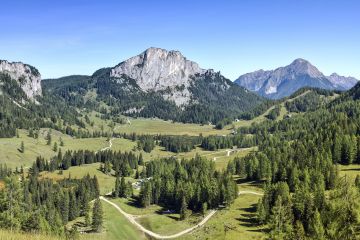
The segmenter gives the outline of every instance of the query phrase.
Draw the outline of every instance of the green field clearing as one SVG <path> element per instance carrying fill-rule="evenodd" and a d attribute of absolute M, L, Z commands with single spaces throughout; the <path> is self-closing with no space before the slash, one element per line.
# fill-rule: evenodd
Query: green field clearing
<path fill-rule="evenodd" d="M 60 238 L 53 236 L 42 234 L 43 235 L 28 233 L 24 233 L 14 232 L 9 230 L 5 230 L 1 229 L 0 232 L 0 239 L 3 240 L 56 240 L 60 239 Z"/>
<path fill-rule="evenodd" d="M 265 239 L 266 228 L 263 226 L 259 226 L 256 222 L 256 205 L 261 196 L 246 194 L 242 194 L 235 201 L 228 209 L 218 210 L 216 214 L 202 227 L 189 234 L 183 236 L 177 239 L 186 240 L 197 239 L 201 240 L 206 239 L 226 240 L 249 239 Z M 257 192 L 261 192 L 261 190 L 256 183 L 244 183 L 239 185 L 239 191 L 249 190 Z"/>
<path fill-rule="evenodd" d="M 147 239 L 144 233 L 141 232 L 122 215 L 118 211 L 114 210 L 114 207 L 107 203 L 102 200 L 102 206 L 104 214 L 104 221 L 103 228 L 102 232 L 98 233 L 87 233 L 81 234 L 80 239 L 93 240 L 116 240 L 121 239 L 128 240 Z M 84 224 L 84 218 L 80 218 L 72 224 Z"/>
<path fill-rule="evenodd" d="M 80 166 L 71 167 L 67 170 L 63 170 L 63 174 L 59 174 L 60 170 L 57 170 L 53 172 L 43 172 L 39 175 L 44 178 L 48 178 L 56 180 L 58 180 L 69 177 L 69 175 L 73 178 L 81 178 L 87 175 L 88 173 L 92 178 L 95 174 L 97 178 L 99 183 L 100 189 L 100 194 L 105 194 L 111 192 L 114 187 L 115 181 L 115 177 L 108 175 L 105 174 L 99 170 L 100 164 L 101 163 L 95 163 L 93 164 L 88 164 Z M 131 178 L 126 179 L 131 181 Z"/>
<path fill-rule="evenodd" d="M 147 229 L 159 234 L 168 235 L 174 234 L 191 227 L 201 221 L 203 215 L 195 214 L 191 215 L 187 220 L 179 221 L 180 215 L 176 213 L 172 214 L 161 214 L 162 207 L 156 205 L 152 205 L 147 208 L 143 208 L 137 207 L 135 200 L 131 199 L 118 198 L 116 199 L 112 199 L 110 200 L 119 206 L 126 212 L 133 215 L 137 216 L 135 220 Z"/>
<path fill-rule="evenodd" d="M 42 156 L 46 159 L 49 159 L 57 154 L 57 153 L 53 151 L 53 146 L 56 141 L 59 149 L 61 148 L 63 153 L 68 150 L 89 150 L 96 151 L 108 146 L 110 145 L 106 138 L 87 138 L 79 139 L 71 137 L 54 130 L 52 130 L 52 144 L 48 145 L 45 139 L 48 129 L 41 129 L 39 138 L 35 139 L 31 137 L 28 137 L 28 131 L 24 130 L 19 130 L 19 138 L 15 137 L 11 138 L 0 138 L 0 163 L 6 163 L 8 167 L 14 168 L 22 166 L 30 166 L 35 161 L 37 156 Z M 114 142 L 116 146 L 117 150 L 126 151 L 131 151 L 136 145 L 136 143 L 126 139 L 115 139 Z M 19 150 L 22 141 L 24 142 L 25 152 L 21 153 Z M 60 147 L 60 136 L 63 140 L 65 146 Z"/>
<path fill-rule="evenodd" d="M 349 177 L 352 181 L 355 181 L 356 176 L 359 175 L 360 175 L 360 165 L 354 164 L 350 164 L 352 165 L 338 165 L 339 169 L 339 172 L 340 176 L 345 176 L 345 175 Z"/>
<path fill-rule="evenodd" d="M 122 133 L 128 133 L 147 134 L 156 135 L 154 134 L 171 135 L 182 135 L 197 136 L 201 134 L 204 136 L 213 135 L 222 135 L 230 133 L 230 129 L 226 128 L 222 130 L 217 130 L 211 125 L 189 124 L 180 123 L 176 122 L 176 123 L 159 119 L 151 119 L 139 118 L 135 119 L 129 118 L 131 124 L 122 124 L 124 125 L 117 124 L 115 132 Z"/>

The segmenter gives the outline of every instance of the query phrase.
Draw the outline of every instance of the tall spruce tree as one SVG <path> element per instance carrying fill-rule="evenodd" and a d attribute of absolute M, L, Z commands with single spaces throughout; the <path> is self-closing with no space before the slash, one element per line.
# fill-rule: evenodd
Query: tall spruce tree
<path fill-rule="evenodd" d="M 96 232 L 100 232 L 102 228 L 103 218 L 103 212 L 101 202 L 99 198 L 97 198 L 94 203 L 92 218 L 92 230 Z"/>

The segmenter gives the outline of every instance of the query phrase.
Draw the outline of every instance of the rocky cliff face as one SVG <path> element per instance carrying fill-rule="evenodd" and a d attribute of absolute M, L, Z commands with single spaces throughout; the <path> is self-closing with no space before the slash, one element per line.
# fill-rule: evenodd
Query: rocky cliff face
<path fill-rule="evenodd" d="M 9 75 L 12 79 L 16 80 L 19 85 L 23 90 L 29 99 L 34 99 L 34 97 L 42 94 L 41 83 L 41 76 L 37 69 L 29 65 L 18 62 L 9 62 L 4 60 L 0 60 L 0 73 L 4 73 Z"/>
<path fill-rule="evenodd" d="M 329 76 L 328 77 L 328 78 L 333 84 L 336 89 L 343 90 L 347 90 L 351 88 L 357 84 L 359 80 L 353 77 L 349 77 L 341 76 L 336 73 L 334 73 Z"/>
<path fill-rule="evenodd" d="M 313 87 L 325 89 L 332 89 L 345 90 L 350 88 L 356 84 L 352 79 L 347 79 L 343 77 L 333 75 L 329 77 L 320 72 L 317 68 L 307 61 L 303 59 L 297 59 L 290 64 L 290 65 L 273 70 L 267 71 L 260 70 L 240 76 L 235 82 L 240 85 L 265 97 L 276 99 L 288 96 L 303 87 Z"/>
<path fill-rule="evenodd" d="M 125 75 L 135 80 L 138 86 L 144 91 L 157 91 L 166 90 L 164 97 L 170 100 L 174 100 L 177 105 L 181 105 L 187 103 L 190 99 L 191 95 L 188 89 L 191 81 L 191 76 L 198 74 L 202 74 L 206 72 L 206 70 L 200 68 L 198 64 L 188 60 L 178 51 L 169 51 L 158 48 L 149 48 L 141 54 L 131 58 L 119 64 L 113 68 L 111 70 L 110 76 L 116 78 L 120 78 Z"/>

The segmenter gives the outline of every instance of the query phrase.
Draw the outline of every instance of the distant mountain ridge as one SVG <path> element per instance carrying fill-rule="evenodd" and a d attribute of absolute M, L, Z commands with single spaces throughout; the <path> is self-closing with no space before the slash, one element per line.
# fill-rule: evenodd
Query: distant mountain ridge
<path fill-rule="evenodd" d="M 332 90 L 347 90 L 354 86 L 358 80 L 351 77 L 343 77 L 336 74 L 335 73 L 330 76 L 326 76 L 308 61 L 300 58 L 295 60 L 289 65 L 284 67 L 280 67 L 274 70 L 264 71 L 265 70 L 260 70 L 240 76 L 235 82 L 239 85 L 244 87 L 251 91 L 255 92 L 262 96 L 273 99 L 277 99 L 288 96 L 295 92 L 299 89 L 305 87 L 311 87 Z"/>

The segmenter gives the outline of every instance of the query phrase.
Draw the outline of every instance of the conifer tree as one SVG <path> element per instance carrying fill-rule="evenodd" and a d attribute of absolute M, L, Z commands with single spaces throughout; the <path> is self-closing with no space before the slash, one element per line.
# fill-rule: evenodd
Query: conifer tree
<path fill-rule="evenodd" d="M 60 146 L 63 147 L 64 146 L 64 142 L 62 138 L 63 137 L 60 137 L 59 142 L 60 142 Z"/>
<path fill-rule="evenodd" d="M 325 239 L 325 233 L 322 221 L 321 222 L 321 217 L 319 212 L 317 211 L 319 210 L 315 210 L 315 212 L 313 215 L 313 217 L 310 223 L 310 230 L 312 235 L 314 239 L 323 240 Z"/>
<path fill-rule="evenodd" d="M 51 145 L 52 138 L 51 135 L 51 129 L 50 129 L 47 134 L 46 141 L 47 139 L 47 145 Z"/>
<path fill-rule="evenodd" d="M 55 142 L 53 147 L 53 151 L 56 152 L 57 152 L 58 149 L 57 142 Z"/>
<path fill-rule="evenodd" d="M 127 186 L 125 181 L 125 177 L 123 176 L 122 176 L 118 192 L 118 196 L 121 197 L 126 197 L 126 190 Z"/>
<path fill-rule="evenodd" d="M 102 227 L 103 219 L 103 212 L 101 203 L 99 198 L 97 198 L 94 203 L 92 219 L 92 230 L 96 232 L 100 232 Z"/>
<path fill-rule="evenodd" d="M 114 197 L 119 197 L 120 180 L 119 176 L 117 176 L 115 182 L 115 188 L 113 194 Z"/>
<path fill-rule="evenodd" d="M 22 153 L 24 153 L 25 152 L 25 148 L 24 143 L 22 140 L 20 147 L 21 154 Z"/>

